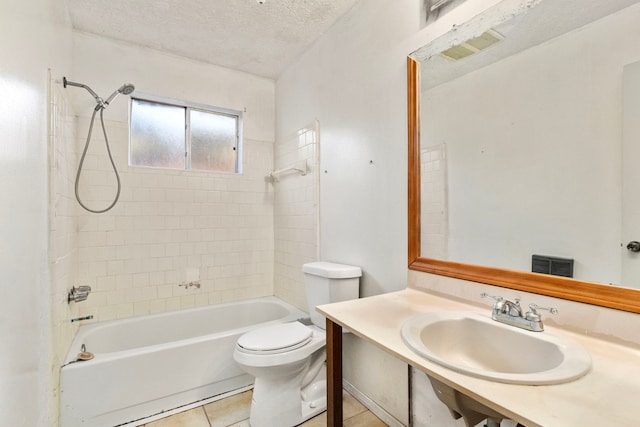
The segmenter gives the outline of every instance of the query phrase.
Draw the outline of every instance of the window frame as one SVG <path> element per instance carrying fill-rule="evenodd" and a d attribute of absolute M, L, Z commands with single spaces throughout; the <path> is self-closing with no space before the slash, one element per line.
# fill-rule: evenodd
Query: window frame
<path fill-rule="evenodd" d="M 137 91 L 129 98 L 128 154 L 128 167 L 157 169 L 172 171 L 193 172 L 235 174 L 243 174 L 243 167 L 243 115 L 242 111 L 170 98 L 143 93 Z M 185 109 L 185 127 L 184 166 L 180 169 L 160 166 L 140 165 L 135 165 L 131 163 L 132 141 L 132 112 L 134 100 L 136 100 Z M 191 133 L 190 118 L 191 110 L 195 110 L 207 113 L 228 116 L 236 118 L 236 160 L 235 171 L 196 169 L 191 169 Z"/>

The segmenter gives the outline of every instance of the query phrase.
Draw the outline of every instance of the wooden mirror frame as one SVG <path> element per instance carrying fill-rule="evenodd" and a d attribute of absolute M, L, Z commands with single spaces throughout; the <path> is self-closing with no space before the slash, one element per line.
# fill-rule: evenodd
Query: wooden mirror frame
<path fill-rule="evenodd" d="M 538 294 L 632 312 L 640 314 L 640 290 L 588 282 L 562 277 L 483 266 L 420 257 L 420 80 L 420 63 L 408 56 L 407 63 L 408 152 L 408 269 L 482 283 Z"/>

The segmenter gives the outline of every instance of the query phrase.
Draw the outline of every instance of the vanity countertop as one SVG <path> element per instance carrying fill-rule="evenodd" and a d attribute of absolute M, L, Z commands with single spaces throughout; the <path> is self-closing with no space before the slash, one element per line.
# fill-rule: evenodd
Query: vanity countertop
<path fill-rule="evenodd" d="M 317 307 L 318 311 L 332 321 L 414 367 L 506 416 L 529 427 L 603 426 L 630 427 L 640 425 L 636 407 L 640 393 L 640 350 L 601 339 L 547 326 L 548 331 L 556 331 L 581 343 L 590 353 L 592 360 L 591 369 L 586 375 L 572 382 L 557 385 L 535 386 L 506 384 L 480 379 L 456 372 L 420 357 L 405 345 L 400 334 L 401 326 L 405 320 L 417 314 L 437 310 L 467 310 L 490 315 L 491 307 L 483 308 L 412 289 Z"/>

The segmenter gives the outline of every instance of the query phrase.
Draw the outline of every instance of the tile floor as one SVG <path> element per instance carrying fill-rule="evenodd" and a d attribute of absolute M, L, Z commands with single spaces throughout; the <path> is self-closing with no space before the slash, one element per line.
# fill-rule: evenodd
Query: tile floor
<path fill-rule="evenodd" d="M 146 424 L 142 427 L 249 427 L 249 412 L 251 403 L 252 389 L 245 392 L 155 421 Z M 349 394 L 343 391 L 343 411 L 345 427 L 386 427 L 387 425 L 379 419 L 358 401 Z M 305 422 L 300 426 L 307 427 L 317 427 L 326 426 L 326 412 L 323 413 Z"/>

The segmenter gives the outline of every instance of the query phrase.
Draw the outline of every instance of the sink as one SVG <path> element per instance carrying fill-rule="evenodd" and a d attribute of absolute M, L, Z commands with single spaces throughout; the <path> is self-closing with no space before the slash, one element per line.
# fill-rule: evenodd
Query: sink
<path fill-rule="evenodd" d="M 557 384 L 572 381 L 586 374 L 591 366 L 590 354 L 580 344 L 569 338 L 548 331 L 540 332 L 533 332 L 496 322 L 487 315 L 472 312 L 458 311 L 435 311 L 418 315 L 406 320 L 401 329 L 401 336 L 406 345 L 417 354 L 433 362 L 459 372 L 481 378 L 506 383 L 532 385 Z"/>

